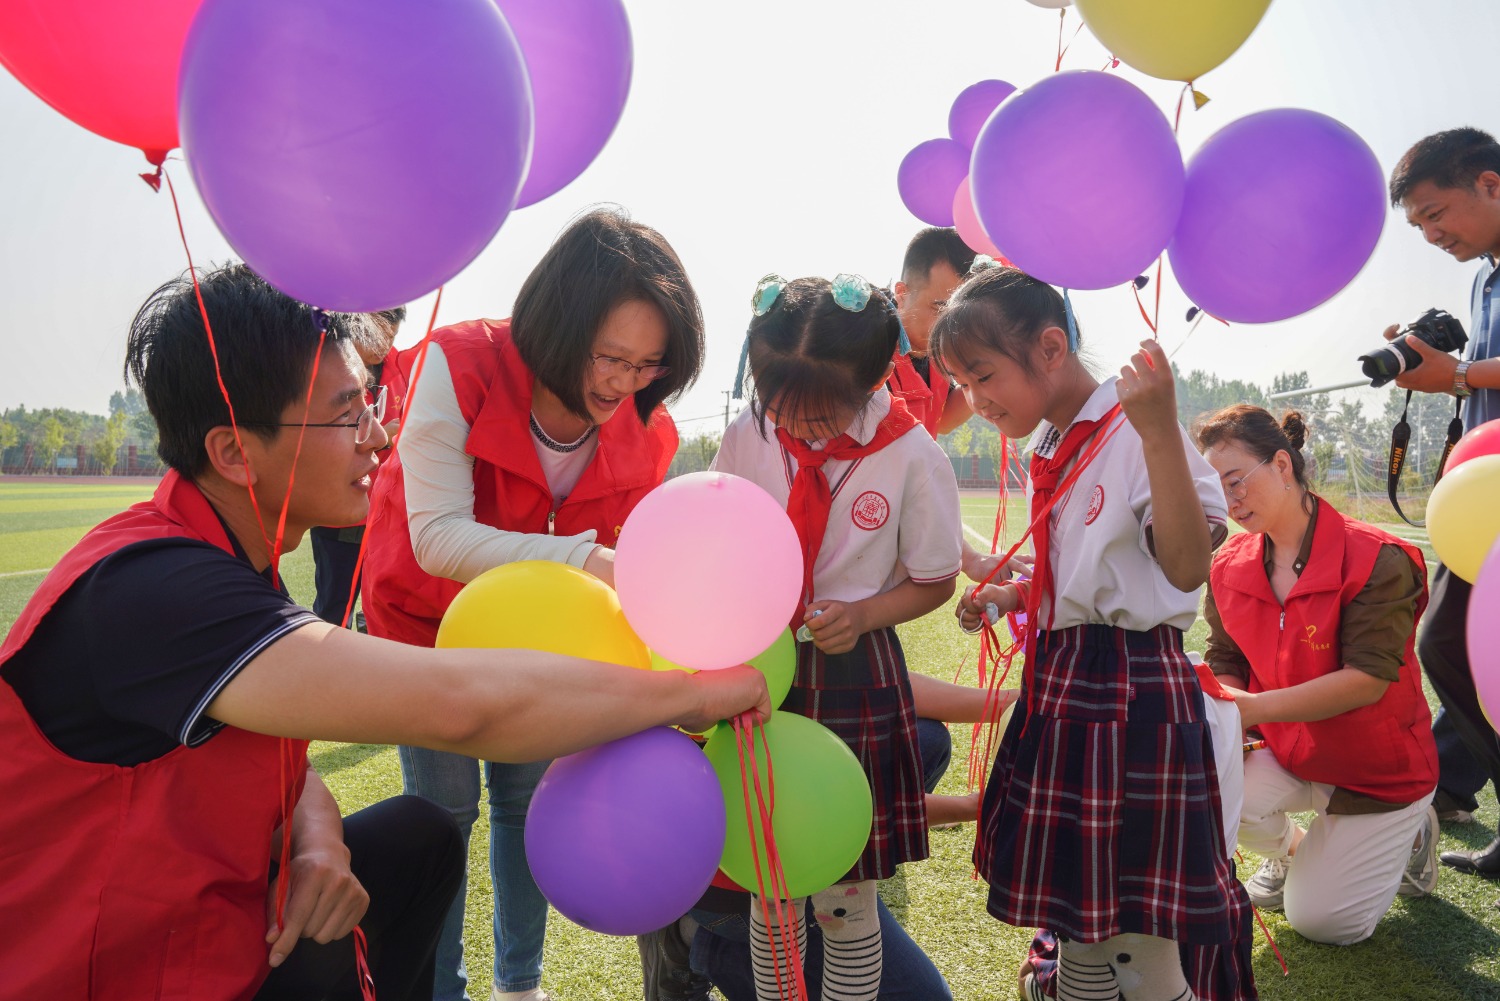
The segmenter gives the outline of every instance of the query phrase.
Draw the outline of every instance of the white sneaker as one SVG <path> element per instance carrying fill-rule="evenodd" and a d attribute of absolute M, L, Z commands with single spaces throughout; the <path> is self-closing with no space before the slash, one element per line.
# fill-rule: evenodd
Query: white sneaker
<path fill-rule="evenodd" d="M 492 984 L 491 1001 L 553 1001 L 550 995 L 539 987 L 526 991 L 504 992 L 500 991 Z"/>
<path fill-rule="evenodd" d="M 1279 858 L 1267 858 L 1257 871 L 1245 885 L 1248 897 L 1255 906 L 1267 910 L 1280 909 L 1283 904 L 1285 883 L 1291 862 L 1290 856 Z"/>
<path fill-rule="evenodd" d="M 1439 872 L 1436 858 L 1439 820 L 1435 809 L 1430 806 L 1423 819 L 1419 835 L 1420 840 L 1418 847 L 1414 849 L 1402 875 L 1398 894 L 1407 897 L 1422 897 L 1431 894 L 1436 887 Z"/>

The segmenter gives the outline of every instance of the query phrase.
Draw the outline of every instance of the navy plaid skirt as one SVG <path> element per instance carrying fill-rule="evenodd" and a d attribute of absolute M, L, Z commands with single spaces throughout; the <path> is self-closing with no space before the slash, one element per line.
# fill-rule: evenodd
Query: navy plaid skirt
<path fill-rule="evenodd" d="M 1010 924 L 1040 926 L 1089 944 L 1123 933 L 1147 934 L 1198 945 L 1229 943 L 1237 937 L 1231 902 L 1236 877 L 1224 850 L 1220 800 L 1211 742 L 1195 672 L 1182 651 L 1180 630 L 1163 625 L 1146 633 L 1088 624 L 1038 635 L 1037 669 L 1028 680 L 1006 732 L 983 801 L 975 853 L 977 870 L 991 884 L 987 907 L 995 917 Z"/>
<path fill-rule="evenodd" d="M 893 628 L 887 628 L 863 634 L 850 652 L 827 656 L 811 643 L 797 643 L 797 677 L 782 708 L 809 717 L 839 735 L 860 762 L 870 782 L 873 801 L 873 829 L 864 853 L 843 881 L 891 878 L 900 863 L 925 859 L 929 854 L 922 770 L 911 690 L 902 648 Z"/>

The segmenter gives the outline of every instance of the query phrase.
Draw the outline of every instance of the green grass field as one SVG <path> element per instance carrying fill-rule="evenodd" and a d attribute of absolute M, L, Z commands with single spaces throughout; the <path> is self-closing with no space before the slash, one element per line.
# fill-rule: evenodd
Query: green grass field
<path fill-rule="evenodd" d="M 1345 949 L 1316 945 L 1299 938 L 1275 912 L 1264 916 L 1291 971 L 1284 978 L 1268 944 L 1258 937 L 1255 964 L 1262 997 L 1272 1001 L 1299 999 L 1422 1001 L 1444 998 L 1500 1001 L 1500 885 L 1443 870 L 1436 894 L 1413 902 L 1399 897 L 1370 940 Z M 932 859 L 909 867 L 881 888 L 888 904 L 949 979 L 955 997 L 971 1001 L 1015 998 L 1014 975 L 1032 932 L 999 924 L 984 913 L 984 885 L 974 880 L 971 859 L 973 826 L 932 833 Z M 0 626 L 9 627 L 47 568 L 95 522 L 150 493 L 150 486 L 47 483 L 0 479 Z M 544 985 L 561 1001 L 634 999 L 642 996 L 634 941 L 587 933 L 554 914 L 549 928 Z M 311 757 L 347 813 L 401 791 L 401 781 L 393 748 L 318 743 Z M 943 678 L 973 679 L 977 641 L 953 628 L 950 607 L 900 629 L 912 669 Z M 487 821 L 482 813 L 472 845 L 467 952 L 477 1000 L 491 966 Z M 1497 828 L 1494 791 L 1486 790 L 1477 824 L 1444 827 L 1441 848 L 1481 847 Z M 305 548 L 287 555 L 282 568 L 294 597 L 311 602 L 311 559 Z M 963 501 L 965 522 L 987 542 L 994 527 L 994 499 L 968 495 Z M 955 761 L 939 791 L 961 793 L 971 727 L 955 725 Z M 1013 539 L 1024 523 L 1024 503 L 1011 502 L 1008 532 Z M 1189 647 L 1202 650 L 1206 631 L 1201 623 L 1188 635 Z M 1247 878 L 1260 860 L 1247 855 L 1240 874 Z"/>

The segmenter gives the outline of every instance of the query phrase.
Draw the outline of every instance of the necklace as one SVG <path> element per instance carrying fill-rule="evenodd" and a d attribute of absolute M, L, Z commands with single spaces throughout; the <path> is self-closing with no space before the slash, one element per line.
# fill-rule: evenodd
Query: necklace
<path fill-rule="evenodd" d="M 550 437 L 541 427 L 533 413 L 529 417 L 530 429 L 535 438 L 549 450 L 564 454 L 576 451 L 584 445 L 597 430 L 597 425 L 591 424 L 577 440 L 571 443 L 561 443 Z"/>

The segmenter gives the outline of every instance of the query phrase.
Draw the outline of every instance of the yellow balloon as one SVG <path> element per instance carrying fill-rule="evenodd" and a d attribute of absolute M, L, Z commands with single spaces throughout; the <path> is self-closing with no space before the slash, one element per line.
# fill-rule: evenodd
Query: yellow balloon
<path fill-rule="evenodd" d="M 441 648 L 515 648 L 539 650 L 647 670 L 651 667 L 650 653 L 628 624 L 614 590 L 590 574 L 566 564 L 544 561 L 521 561 L 490 569 L 465 586 L 450 605 L 439 627 L 436 645 Z"/>
<path fill-rule="evenodd" d="M 1271 0 L 1074 0 L 1078 12 L 1099 41 L 1118 58 L 1139 71 L 1163 79 L 1193 81 L 1222 63 L 1244 43 L 1263 16 Z"/>
<path fill-rule="evenodd" d="M 1490 549 L 1500 535 L 1500 465 L 1500 455 L 1487 455 L 1468 460 L 1445 475 L 1434 488 L 1428 501 L 1426 519 L 1430 541 L 1438 557 L 1455 575 L 1471 583 L 1475 581 Z"/>

